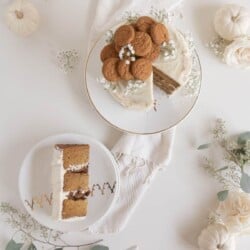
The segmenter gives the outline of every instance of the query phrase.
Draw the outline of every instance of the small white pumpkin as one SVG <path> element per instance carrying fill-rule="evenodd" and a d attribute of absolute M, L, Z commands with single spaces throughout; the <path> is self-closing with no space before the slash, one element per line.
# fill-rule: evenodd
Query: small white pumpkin
<path fill-rule="evenodd" d="M 250 22 L 250 15 L 249 11 L 245 8 L 241 6 L 234 4 L 228 4 L 223 6 L 216 12 L 214 20 L 214 26 L 215 30 L 219 36 L 229 41 L 231 41 L 238 37 L 244 36 L 248 34 L 249 34 Z"/>
<path fill-rule="evenodd" d="M 6 16 L 6 21 L 9 28 L 11 30 L 15 33 L 22 36 L 27 36 L 31 34 L 35 31 L 36 31 L 39 25 L 40 20 L 40 16 L 37 10 L 33 4 L 26 0 L 16 0 L 15 2 L 10 5 L 7 11 Z"/>
<path fill-rule="evenodd" d="M 207 227 L 208 228 L 203 229 L 198 239 L 198 243 L 200 250 L 235 250 L 235 238 L 230 234 L 229 234 L 227 229 L 224 225 L 220 224 L 212 224 Z"/>

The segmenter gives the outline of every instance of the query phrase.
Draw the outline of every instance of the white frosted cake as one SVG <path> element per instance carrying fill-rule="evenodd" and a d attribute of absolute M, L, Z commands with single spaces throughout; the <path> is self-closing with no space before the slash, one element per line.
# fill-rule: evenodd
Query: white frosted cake
<path fill-rule="evenodd" d="M 153 87 L 153 74 L 151 74 L 149 78 L 142 83 L 140 83 L 140 87 L 134 91 L 127 91 L 127 84 L 129 84 L 125 81 L 121 81 L 121 80 L 116 82 L 116 91 L 110 91 L 110 93 L 119 103 L 125 107 L 140 110 L 145 110 L 149 109 L 153 106 L 154 102 Z"/>
<path fill-rule="evenodd" d="M 113 98 L 123 106 L 127 108 L 139 110 L 150 110 L 154 105 L 154 90 L 153 86 L 155 85 L 162 89 L 168 95 L 172 95 L 179 89 L 186 84 L 192 68 L 192 54 L 188 44 L 182 33 L 172 27 L 168 27 L 164 24 L 156 21 L 152 18 L 147 16 L 143 16 L 133 23 L 127 23 L 118 27 L 115 31 L 112 41 L 103 48 L 100 56 L 103 63 L 102 71 L 103 75 L 106 80 L 106 86 Z"/>
<path fill-rule="evenodd" d="M 90 194 L 88 186 L 89 184 L 88 166 L 89 160 L 89 145 L 67 144 L 59 144 L 54 146 L 54 158 L 52 164 L 52 186 L 53 192 L 52 215 L 54 219 L 61 220 L 69 220 L 83 218 L 86 216 L 87 212 L 88 200 L 87 198 Z"/>

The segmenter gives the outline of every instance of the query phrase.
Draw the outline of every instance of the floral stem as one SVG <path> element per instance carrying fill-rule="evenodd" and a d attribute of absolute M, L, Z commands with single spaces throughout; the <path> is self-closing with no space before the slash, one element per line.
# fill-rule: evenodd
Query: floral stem
<path fill-rule="evenodd" d="M 50 230 L 47 240 L 47 242 L 49 242 L 51 237 L 52 231 L 53 230 Z"/>
<path fill-rule="evenodd" d="M 234 162 L 242 169 L 243 167 L 238 161 L 238 160 L 233 153 L 231 153 L 225 146 L 224 148 L 225 150 L 228 155 L 232 157 Z"/>
<path fill-rule="evenodd" d="M 34 241 L 38 242 L 42 244 L 47 244 L 51 246 L 56 247 L 65 248 L 63 247 L 78 248 L 79 250 L 79 247 L 88 246 L 99 243 L 104 240 L 100 239 L 102 240 L 97 240 L 93 242 L 84 244 L 72 245 L 65 244 L 63 245 L 59 245 L 48 241 L 44 241 L 39 239 L 28 233 L 22 229 L 21 229 L 17 232 L 21 232 L 26 235 L 27 235 Z"/>

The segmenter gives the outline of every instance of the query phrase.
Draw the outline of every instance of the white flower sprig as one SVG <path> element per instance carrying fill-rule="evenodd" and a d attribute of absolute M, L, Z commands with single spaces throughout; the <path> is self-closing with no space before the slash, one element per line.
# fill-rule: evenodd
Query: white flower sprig
<path fill-rule="evenodd" d="M 129 80 L 124 93 L 124 96 L 128 96 L 128 95 L 136 93 L 136 92 L 144 86 L 145 86 L 145 82 L 140 80 Z"/>
<path fill-rule="evenodd" d="M 192 67 L 191 72 L 188 77 L 187 80 L 187 81 L 184 87 L 184 94 L 187 96 L 196 96 L 199 94 L 201 75 L 201 71 L 199 59 L 196 52 L 195 47 L 194 39 L 192 33 L 190 32 L 186 32 L 185 34 L 184 32 L 184 37 L 188 45 L 189 50 L 191 54 L 192 60 Z"/>
<path fill-rule="evenodd" d="M 58 52 L 57 56 L 58 64 L 60 68 L 64 73 L 68 73 L 72 71 L 76 66 L 79 62 L 79 57 L 80 59 L 79 53 L 74 49 L 70 50 L 67 50 Z"/>
<path fill-rule="evenodd" d="M 63 233 L 52 229 L 47 228 L 39 223 L 28 214 L 27 213 L 23 213 L 10 205 L 11 204 L 4 202 L 0 202 L 0 214 L 4 215 L 6 219 L 6 223 L 13 229 L 16 230 L 6 247 L 6 249 L 21 249 L 28 241 L 29 245 L 26 249 L 30 249 L 34 250 L 39 249 L 34 246 L 38 244 L 43 247 L 47 245 L 47 248 L 55 250 L 56 249 L 62 249 L 68 247 L 72 248 L 76 248 L 97 244 L 103 240 L 98 240 L 94 242 L 85 244 L 79 244 L 75 245 L 66 243 L 62 238 Z M 16 238 L 20 239 L 23 243 L 16 243 Z"/>
<path fill-rule="evenodd" d="M 161 46 L 161 55 L 162 55 L 164 60 L 166 61 L 175 59 L 176 57 L 176 46 L 173 40 L 169 40 L 168 42 L 163 42 Z"/>
<path fill-rule="evenodd" d="M 226 47 L 230 44 L 230 42 L 220 37 L 217 37 L 215 38 L 211 41 L 206 44 L 206 47 L 211 49 L 215 55 L 221 59 L 223 59 L 224 52 Z"/>
<path fill-rule="evenodd" d="M 105 34 L 105 42 L 108 43 L 108 44 L 113 42 L 114 34 L 113 30 L 108 30 Z"/>
<path fill-rule="evenodd" d="M 122 15 L 121 20 L 123 21 L 131 23 L 136 22 L 139 17 L 141 14 L 135 11 L 127 11 Z"/>
<path fill-rule="evenodd" d="M 211 143 L 202 144 L 197 148 L 200 150 L 211 148 L 212 146 L 216 147 L 217 151 L 220 149 L 223 153 L 222 156 L 223 164 L 224 166 L 217 167 L 212 161 L 205 157 L 205 163 L 203 166 L 208 172 L 222 184 L 225 190 L 218 193 L 218 200 L 225 200 L 227 197 L 230 190 L 240 190 L 250 194 L 250 176 L 245 172 L 245 168 L 250 167 L 250 132 L 246 132 L 239 135 L 235 137 L 228 136 L 225 127 L 225 122 L 220 119 L 217 119 L 215 127 L 212 131 L 214 141 Z"/>
<path fill-rule="evenodd" d="M 124 46 L 120 49 L 119 54 L 120 61 L 121 60 L 125 59 L 125 62 L 128 66 L 132 60 L 133 63 L 136 60 L 134 47 L 130 44 L 128 44 Z"/>
<path fill-rule="evenodd" d="M 165 10 L 167 9 L 157 9 L 152 6 L 150 12 L 150 13 L 155 20 L 162 23 L 171 23 L 176 15 L 175 12 L 171 11 L 169 12 Z"/>
<path fill-rule="evenodd" d="M 145 82 L 141 80 L 129 80 L 127 83 L 127 84 L 124 89 L 123 94 L 125 96 L 127 96 L 135 93 L 139 90 L 144 86 L 145 86 Z M 103 77 L 99 77 L 101 78 L 97 78 L 97 80 L 104 88 L 104 89 L 109 91 L 113 93 L 116 93 L 118 89 L 118 85 L 111 82 L 107 80 Z"/>
<path fill-rule="evenodd" d="M 106 90 L 110 91 L 114 93 L 117 91 L 117 85 L 112 83 L 112 82 L 107 80 L 103 77 L 99 77 L 98 79 L 97 77 L 97 82 L 99 82 L 104 88 Z"/>

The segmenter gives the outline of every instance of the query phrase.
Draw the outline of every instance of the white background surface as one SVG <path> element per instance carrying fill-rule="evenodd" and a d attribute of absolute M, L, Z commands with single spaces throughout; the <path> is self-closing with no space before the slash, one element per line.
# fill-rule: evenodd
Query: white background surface
<path fill-rule="evenodd" d="M 83 61 L 74 72 L 65 76 L 54 62 L 55 54 L 60 49 L 76 49 L 80 51 L 83 59 L 86 51 L 90 21 L 93 16 L 92 11 L 95 4 L 95 0 L 36 0 L 35 2 L 41 14 L 42 22 L 39 31 L 29 38 L 19 38 L 8 30 L 4 22 L 3 15 L 6 7 L 10 1 L 0 0 L 0 81 L 1 85 L 0 96 L 0 200 L 9 202 L 15 206 L 22 207 L 18 194 L 17 178 L 21 162 L 27 152 L 36 142 L 50 135 L 67 132 L 83 133 L 97 138 L 110 148 L 119 137 L 120 133 L 107 125 L 92 109 L 83 91 Z M 213 38 L 214 32 L 212 26 L 212 16 L 219 5 L 228 1 L 211 0 L 207 1 L 193 0 L 186 0 L 184 10 L 184 18 L 187 28 L 194 34 L 203 69 L 203 80 L 201 94 L 197 104 L 189 117 L 178 126 L 172 161 L 167 170 L 159 174 L 151 186 L 149 191 L 131 219 L 125 231 L 115 236 L 107 236 L 105 244 L 109 245 L 111 250 L 122 250 L 134 244 L 139 245 L 142 250 L 191 250 L 196 249 L 196 242 L 197 236 L 206 223 L 206 217 L 216 201 L 215 195 L 221 188 L 200 167 L 201 154 L 195 150 L 196 146 L 206 141 L 212 123 L 216 117 L 223 117 L 228 123 L 228 127 L 231 133 L 244 131 L 250 128 L 249 108 L 250 78 L 250 72 L 230 68 L 219 61 L 204 44 Z M 6 225 L 1 222 L 0 229 L 0 239 L 3 243 L 10 238 L 10 232 L 6 229 Z M 242 238 L 238 243 L 238 250 L 250 250 L 250 238 Z M 235 1 L 250 7 L 249 0 Z M 76 237 L 71 236 L 72 241 L 77 240 Z"/>

